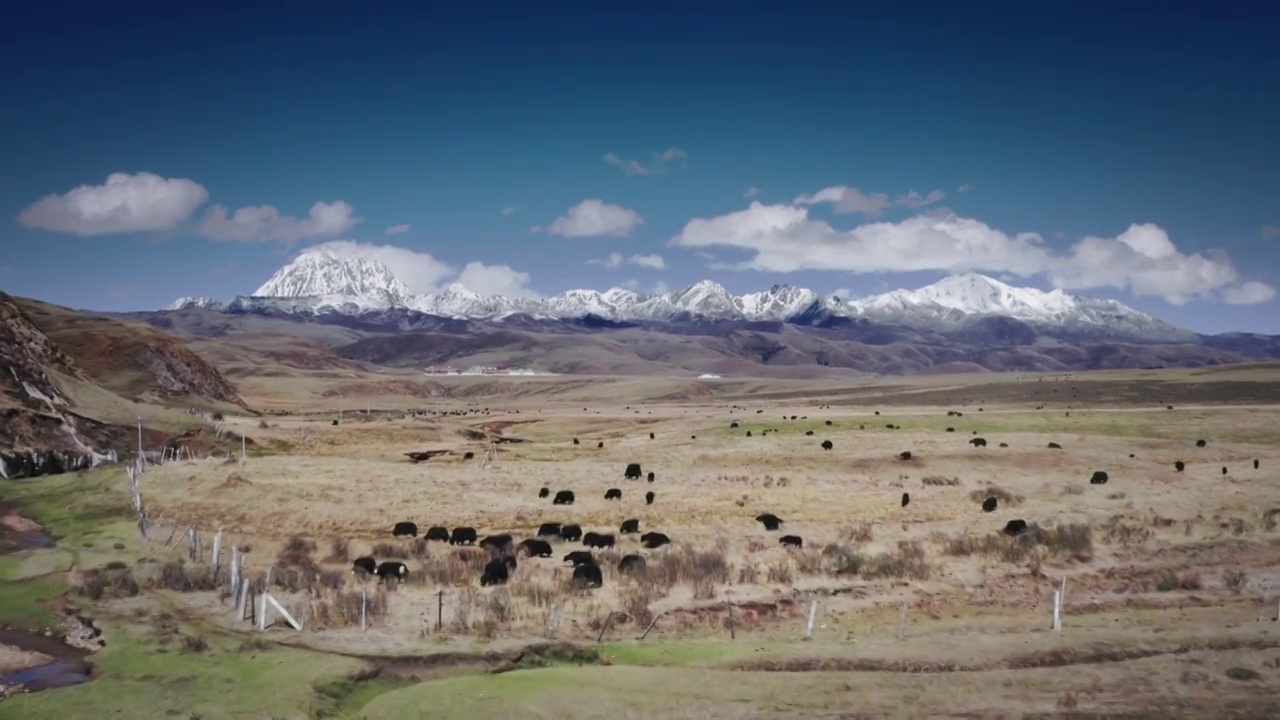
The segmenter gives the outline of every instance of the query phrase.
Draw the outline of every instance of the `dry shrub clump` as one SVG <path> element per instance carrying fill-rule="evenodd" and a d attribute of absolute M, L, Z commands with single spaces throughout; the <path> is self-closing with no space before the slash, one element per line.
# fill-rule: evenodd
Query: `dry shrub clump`
<path fill-rule="evenodd" d="M 380 559 L 385 558 L 389 560 L 404 560 L 410 558 L 411 554 L 410 549 L 400 544 L 388 543 L 378 543 L 373 546 L 371 550 L 371 554 Z"/>
<path fill-rule="evenodd" d="M 457 586 L 469 585 L 483 570 L 484 566 L 489 560 L 486 550 L 472 548 L 461 548 L 447 554 L 431 556 L 423 560 L 417 572 L 411 574 L 411 580 L 419 584 Z"/>
<path fill-rule="evenodd" d="M 1109 544 L 1116 544 L 1125 546 L 1142 544 L 1152 536 L 1151 530 L 1147 527 L 1138 525 L 1128 524 L 1124 516 L 1116 515 L 1107 520 L 1102 527 L 1105 541 Z"/>
<path fill-rule="evenodd" d="M 121 562 L 113 561 L 102 568 L 90 570 L 84 573 L 83 581 L 79 589 L 80 593 L 92 600 L 110 599 L 134 597 L 140 593 L 141 589 L 128 566 Z"/>
<path fill-rule="evenodd" d="M 360 625 L 362 602 L 367 602 L 364 608 L 366 621 L 370 624 L 380 621 L 386 616 L 389 603 L 389 594 L 384 587 L 376 587 L 373 591 L 363 593 L 359 591 L 339 591 L 314 597 L 307 606 L 308 624 L 318 630 L 355 626 Z"/>
<path fill-rule="evenodd" d="M 188 565 L 182 560 L 168 561 L 160 566 L 154 576 L 150 578 L 147 584 L 154 588 L 182 592 L 214 591 L 217 586 L 208 567 L 203 565 Z"/>
<path fill-rule="evenodd" d="M 1221 578 L 1224 586 L 1232 592 L 1238 594 L 1242 592 L 1248 581 L 1248 576 L 1246 572 L 1237 570 L 1229 570 L 1224 572 Z"/>
<path fill-rule="evenodd" d="M 953 556 L 981 555 L 996 558 L 1003 562 L 1018 564 L 1037 559 L 1042 555 L 1085 562 L 1093 558 L 1092 530 L 1088 525 L 1075 523 L 1046 529 L 1034 525 L 1015 537 L 996 534 L 980 537 L 965 535 L 950 538 L 945 545 L 944 553 Z"/>
<path fill-rule="evenodd" d="M 651 559 L 648 564 L 648 576 L 653 583 L 669 588 L 677 584 L 685 584 L 693 587 L 695 599 L 709 599 L 715 597 L 715 585 L 728 583 L 729 577 L 729 567 L 724 550 L 717 548 L 706 550 L 698 550 L 687 543 L 673 548 L 668 552 Z"/>
<path fill-rule="evenodd" d="M 1190 571 L 1179 574 L 1173 571 L 1164 571 L 1155 578 L 1155 589 L 1160 592 L 1168 592 L 1180 590 L 1189 591 L 1201 590 L 1203 586 L 1201 575 L 1197 572 Z"/>
<path fill-rule="evenodd" d="M 969 498 L 973 501 L 980 504 L 988 498 L 992 497 L 996 498 L 999 504 L 1011 507 L 1019 505 L 1024 501 L 1024 497 L 1006 490 L 998 486 L 991 485 L 983 489 L 976 490 L 970 493 Z"/>
<path fill-rule="evenodd" d="M 350 542 L 345 538 L 339 537 L 335 537 L 330 540 L 330 553 L 325 562 L 347 562 L 350 558 Z"/>
<path fill-rule="evenodd" d="M 913 541 L 899 541 L 894 551 L 869 554 L 850 547 L 833 544 L 826 546 L 811 562 L 808 558 L 800 562 L 802 571 L 813 574 L 822 573 L 838 576 L 855 575 L 869 580 L 880 579 L 901 579 L 924 580 L 931 576 L 932 568 L 927 559 L 926 551 L 921 543 Z"/>
<path fill-rule="evenodd" d="M 842 527 L 839 534 L 841 541 L 846 542 L 857 542 L 864 543 L 873 541 L 873 527 L 871 523 L 865 522 L 855 525 Z"/>
<path fill-rule="evenodd" d="M 921 481 L 924 486 L 958 486 L 962 484 L 958 477 L 949 478 L 938 475 L 924 476 Z"/>

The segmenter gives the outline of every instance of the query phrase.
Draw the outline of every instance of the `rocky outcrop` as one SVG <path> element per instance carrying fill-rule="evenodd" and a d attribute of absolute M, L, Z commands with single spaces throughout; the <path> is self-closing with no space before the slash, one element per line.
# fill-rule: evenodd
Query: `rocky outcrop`
<path fill-rule="evenodd" d="M 65 409 L 39 411 L 22 408 L 0 409 L 0 478 L 11 479 L 42 476 L 74 471 L 118 460 L 117 449 L 128 447 L 128 435 L 124 429 L 85 418 Z"/>
<path fill-rule="evenodd" d="M 0 293 L 0 391 L 21 406 L 41 408 L 70 404 L 47 370 L 54 370 L 75 378 L 84 379 L 85 375 L 82 369 L 43 332 L 31 322 L 30 318 L 17 306 L 7 294 Z"/>
<path fill-rule="evenodd" d="M 166 339 L 149 342 L 142 346 L 137 354 L 137 361 L 150 378 L 150 387 L 140 395 L 139 400 L 168 400 L 197 397 L 246 407 L 232 385 L 214 368 L 193 352 L 176 342 Z"/>

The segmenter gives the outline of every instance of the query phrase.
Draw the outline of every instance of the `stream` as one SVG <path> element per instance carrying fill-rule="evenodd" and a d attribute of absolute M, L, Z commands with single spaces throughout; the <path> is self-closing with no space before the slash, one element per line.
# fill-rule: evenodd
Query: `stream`
<path fill-rule="evenodd" d="M 0 675 L 0 688 L 18 686 L 32 692 L 82 683 L 91 679 L 92 667 L 86 659 L 88 651 L 75 648 L 58 638 L 23 629 L 0 627 L 0 644 L 22 651 L 40 653 L 53 659 L 45 664 Z M 50 548 L 56 545 L 55 541 L 37 524 L 17 514 L 7 507 L 0 505 L 0 554 Z M 0 583 L 0 593 L 4 584 Z"/>
<path fill-rule="evenodd" d="M 83 683 L 91 678 L 91 664 L 86 660 L 87 652 L 73 648 L 56 638 L 25 630 L 0 628 L 0 645 L 5 645 L 29 652 L 38 652 L 53 658 L 51 662 L 38 666 L 0 675 L 0 686 L 21 686 L 31 692 Z"/>

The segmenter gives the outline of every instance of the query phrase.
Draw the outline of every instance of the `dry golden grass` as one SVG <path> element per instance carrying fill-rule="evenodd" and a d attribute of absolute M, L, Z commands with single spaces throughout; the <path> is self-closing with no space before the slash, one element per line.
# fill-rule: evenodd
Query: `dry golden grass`
<path fill-rule="evenodd" d="M 226 532 L 229 543 L 249 547 L 250 576 L 260 583 L 271 565 L 273 591 L 308 624 L 302 636 L 281 630 L 274 637 L 323 649 L 383 655 L 418 654 L 548 638 L 573 641 L 630 640 L 658 619 L 646 643 L 677 650 L 692 642 L 745 642 L 769 648 L 770 669 L 850 670 L 854 655 L 885 670 L 953 664 L 1004 678 L 1037 671 L 1033 653 L 1102 662 L 1131 679 L 1173 661 L 1142 654 L 1154 646 L 1203 648 L 1214 663 L 1257 665 L 1267 650 L 1253 647 L 1264 595 L 1280 581 L 1280 541 L 1271 509 L 1280 508 L 1280 409 L 1265 406 L 1072 408 L 982 402 L 975 383 L 928 379 L 908 389 L 952 392 L 954 405 L 891 403 L 826 408 L 821 398 L 633 400 L 669 392 L 676 381 L 536 380 L 506 400 L 492 393 L 504 380 L 456 380 L 457 397 L 431 405 L 438 413 L 418 418 L 402 411 L 348 412 L 338 427 L 328 411 L 254 418 L 229 416 L 225 424 L 267 448 L 241 465 L 209 460 L 170 463 L 145 474 L 142 487 L 153 515 Z M 673 538 L 670 547 L 642 550 L 635 536 L 619 536 L 617 548 L 599 552 L 605 582 L 601 589 L 576 589 L 561 555 L 582 545 L 555 541 L 552 558 L 520 558 L 508 585 L 482 588 L 478 582 L 488 552 L 389 536 L 394 522 L 475 527 L 480 535 L 509 532 L 526 539 L 544 522 L 574 522 L 587 531 L 614 532 L 627 517 Z M 200 588 L 200 567 L 169 568 L 164 563 L 133 575 L 141 586 L 174 589 L 173 601 L 214 623 L 233 626 L 220 592 Z M 384 589 L 349 573 L 351 559 L 372 552 L 380 559 L 403 558 L 412 571 L 407 582 Z M 1051 702 L 1022 706 L 1047 712 L 1097 708 L 1117 699 L 1086 683 L 1062 681 Z M 1068 577 L 1065 634 L 1048 633 L 1052 592 Z M 1219 682 L 1178 676 L 1161 677 L 1194 699 Z M 577 503 L 562 508 L 536 496 L 540 487 L 574 490 Z M 483 468 L 487 434 L 527 441 L 500 445 L 497 465 Z M 645 556 L 647 572 L 623 576 L 616 564 L 628 552 Z M 812 600 L 821 604 L 812 643 L 799 643 Z M 1033 529 L 1017 539 L 997 534 L 1011 518 L 1025 519 Z M 621 478 L 630 461 L 657 475 L 654 484 Z M 369 590 L 371 629 L 358 630 L 360 590 Z M 752 519 L 764 511 L 783 517 L 782 531 L 768 532 Z M 447 454 L 413 465 L 404 452 L 448 449 Z M 128 582 L 99 580 L 106 597 L 129 590 Z M 783 533 L 803 536 L 803 549 L 780 547 Z M 897 640 L 902 603 L 909 605 L 905 639 Z M 981 512 L 982 498 L 1001 498 L 995 513 Z M 1109 472 L 1107 485 L 1088 484 L 1095 469 Z M 622 501 L 603 500 L 612 486 L 623 491 Z M 970 446 L 975 431 L 989 446 Z M 759 387 L 743 380 L 733 393 Z"/>

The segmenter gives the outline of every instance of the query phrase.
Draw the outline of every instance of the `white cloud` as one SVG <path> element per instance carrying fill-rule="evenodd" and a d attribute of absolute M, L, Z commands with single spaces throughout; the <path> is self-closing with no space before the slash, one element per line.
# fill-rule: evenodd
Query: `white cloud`
<path fill-rule="evenodd" d="M 636 211 L 595 199 L 587 199 L 572 207 L 563 215 L 544 228 L 536 226 L 530 230 L 537 232 L 542 231 L 567 238 L 598 237 L 606 236 L 623 237 L 630 235 L 634 228 L 644 222 L 641 215 Z"/>
<path fill-rule="evenodd" d="M 515 270 L 507 265 L 487 265 L 477 261 L 466 263 L 456 281 L 473 291 L 482 295 L 503 295 L 509 297 L 537 297 L 537 293 L 529 287 L 530 277 L 528 273 Z"/>
<path fill-rule="evenodd" d="M 1223 294 L 1223 298 L 1227 303 L 1240 305 L 1259 304 L 1271 301 L 1276 295 L 1275 289 L 1264 283 L 1256 281 L 1247 281 L 1237 287 L 1228 288 Z"/>
<path fill-rule="evenodd" d="M 758 196 L 760 192 L 759 188 L 753 186 L 745 190 L 744 197 L 749 198 L 754 198 Z"/>
<path fill-rule="evenodd" d="M 972 184 L 966 183 L 959 185 L 956 189 L 955 193 L 964 193 L 974 189 L 975 186 Z"/>
<path fill-rule="evenodd" d="M 626 258 L 621 252 L 613 252 L 603 258 L 587 260 L 587 264 L 603 267 L 607 269 L 616 269 L 628 264 L 653 269 L 665 269 L 665 261 L 663 257 L 657 254 L 643 255 L 636 254 Z"/>
<path fill-rule="evenodd" d="M 225 206 L 215 205 L 206 212 L 199 224 L 198 231 L 210 239 L 222 241 L 257 242 L 275 241 L 287 243 L 338 236 L 354 227 L 362 219 L 355 216 L 352 206 L 344 201 L 340 200 L 331 203 L 318 201 L 311 207 L 307 218 L 301 219 L 283 215 L 273 206 L 248 206 L 237 209 L 229 218 Z"/>
<path fill-rule="evenodd" d="M 208 200 L 208 191 L 198 183 L 186 178 L 167 179 L 150 172 L 140 172 L 134 175 L 122 172 L 109 174 L 102 185 L 81 185 L 62 195 L 47 195 L 18 214 L 18 222 L 27 227 L 84 236 L 146 232 L 161 232 L 174 230 Z"/>
<path fill-rule="evenodd" d="M 892 199 L 885 193 L 864 193 L 859 189 L 842 185 L 825 188 L 813 194 L 803 194 L 794 199 L 792 205 L 811 205 L 826 203 L 832 204 L 834 212 L 838 214 L 847 214 L 858 213 L 873 217 L 891 207 L 904 207 L 916 209 L 936 203 L 945 198 L 945 192 L 935 189 L 923 196 L 914 190 Z"/>
<path fill-rule="evenodd" d="M 688 154 L 680 148 L 672 147 L 660 152 L 651 154 L 653 158 L 647 163 L 632 159 L 624 159 L 611 152 L 602 156 L 603 161 L 622 169 L 625 174 L 630 176 L 655 174 L 664 171 L 669 164 L 676 161 L 685 162 L 688 158 Z"/>
<path fill-rule="evenodd" d="M 509 216 L 515 212 L 516 208 L 513 206 L 506 206 L 501 211 L 502 216 Z"/>
<path fill-rule="evenodd" d="M 448 285 L 457 282 L 480 294 L 502 294 L 511 297 L 536 297 L 537 293 L 529 287 L 530 275 L 505 265 L 490 265 L 477 261 L 470 262 L 459 270 L 427 253 L 392 245 L 380 245 L 350 240 L 335 240 L 308 247 L 304 252 L 328 250 L 339 256 L 375 260 L 385 264 L 408 289 L 415 293 L 438 293 Z"/>
<path fill-rule="evenodd" d="M 692 219 L 668 245 L 698 249 L 726 247 L 752 253 L 748 261 L 722 266 L 732 269 L 783 272 L 830 270 L 858 273 L 933 271 L 948 272 L 975 271 L 1018 276 L 1045 275 L 1054 286 L 1065 289 L 1120 288 L 1137 295 L 1161 297 L 1177 305 L 1193 298 L 1244 299 L 1263 298 L 1270 286 L 1244 283 L 1226 256 L 1180 253 L 1165 231 L 1154 224 L 1135 224 L 1114 238 L 1086 237 L 1065 250 L 1054 250 L 1036 233 L 1006 234 L 979 221 L 944 212 L 917 215 L 896 223 L 867 223 L 849 230 L 837 230 L 824 221 L 811 219 L 806 208 L 793 205 L 766 205 L 755 201 L 746 210 L 706 219 Z"/>
<path fill-rule="evenodd" d="M 409 224 L 399 224 L 388 227 L 384 233 L 389 236 L 408 232 L 411 227 Z"/>
<path fill-rule="evenodd" d="M 660 295 L 668 293 L 670 290 L 669 286 L 664 281 L 658 280 L 653 286 L 651 294 Z"/>

